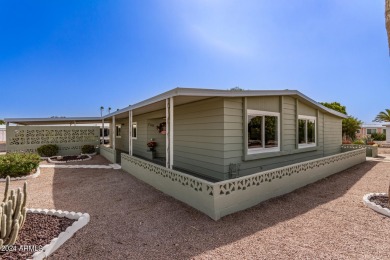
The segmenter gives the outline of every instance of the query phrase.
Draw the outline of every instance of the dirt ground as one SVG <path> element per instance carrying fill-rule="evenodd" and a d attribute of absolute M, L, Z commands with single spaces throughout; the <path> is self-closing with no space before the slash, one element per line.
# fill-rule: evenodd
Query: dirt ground
<path fill-rule="evenodd" d="M 369 161 L 283 196 L 269 200 L 249 209 L 224 217 L 217 222 L 194 209 L 164 194 L 121 170 L 95 169 L 63 169 L 43 168 L 38 178 L 29 180 L 29 196 L 28 207 L 56 209 L 85 212 L 91 215 L 91 222 L 79 231 L 53 254 L 49 259 L 390 259 L 390 218 L 381 215 L 364 206 L 361 200 L 364 194 L 372 192 L 387 192 L 390 176 L 390 164 L 386 162 Z M 96 162 L 108 164 L 108 161 L 98 156 Z M 22 186 L 22 181 L 12 182 L 12 186 Z M 5 185 L 0 184 L 0 194 Z"/>

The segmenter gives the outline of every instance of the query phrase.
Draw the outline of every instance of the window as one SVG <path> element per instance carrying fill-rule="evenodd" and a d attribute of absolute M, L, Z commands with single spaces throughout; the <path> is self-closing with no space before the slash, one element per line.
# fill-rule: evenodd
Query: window
<path fill-rule="evenodd" d="M 367 134 L 372 134 L 376 133 L 376 129 L 367 129 Z"/>
<path fill-rule="evenodd" d="M 357 129 L 356 134 L 360 134 L 360 130 L 358 130 Z"/>
<path fill-rule="evenodd" d="M 383 129 L 383 134 L 386 134 L 386 129 Z"/>
<path fill-rule="evenodd" d="M 260 153 L 265 152 L 269 152 L 280 151 L 279 141 L 280 125 L 279 121 L 280 115 L 279 113 L 259 111 L 255 110 L 248 110 L 248 147 L 248 154 Z"/>
<path fill-rule="evenodd" d="M 116 137 L 119 138 L 121 137 L 121 125 L 116 125 Z"/>
<path fill-rule="evenodd" d="M 137 122 L 133 122 L 132 125 L 132 139 L 137 139 Z"/>
<path fill-rule="evenodd" d="M 299 116 L 298 119 L 298 136 L 299 138 L 298 143 L 298 147 L 301 148 L 315 146 L 316 144 L 316 119 L 315 117 L 305 116 Z"/>

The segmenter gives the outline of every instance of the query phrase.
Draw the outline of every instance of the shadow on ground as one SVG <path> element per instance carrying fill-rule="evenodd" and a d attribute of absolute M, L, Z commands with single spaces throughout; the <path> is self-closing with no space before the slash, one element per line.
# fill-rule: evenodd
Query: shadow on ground
<path fill-rule="evenodd" d="M 366 162 L 283 196 L 269 200 L 247 210 L 230 215 L 215 221 L 194 209 L 158 191 L 121 170 L 87 169 L 80 170 L 70 169 L 57 169 L 54 174 L 52 195 L 56 209 L 71 210 L 85 212 L 91 214 L 91 222 L 58 250 L 54 255 L 54 259 L 70 257 L 80 259 L 140 259 L 179 259 L 190 258 L 222 246 L 227 245 L 283 222 L 292 219 L 340 197 L 344 194 L 364 176 L 377 163 L 373 162 Z"/>

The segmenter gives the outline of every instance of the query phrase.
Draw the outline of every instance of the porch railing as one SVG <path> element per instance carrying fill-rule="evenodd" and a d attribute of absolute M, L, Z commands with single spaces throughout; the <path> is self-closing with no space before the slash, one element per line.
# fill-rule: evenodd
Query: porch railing
<path fill-rule="evenodd" d="M 107 147 L 103 145 L 100 145 L 100 155 L 101 155 L 108 160 L 113 163 L 115 163 L 115 150 L 111 148 Z"/>
<path fill-rule="evenodd" d="M 341 151 L 343 152 L 355 150 L 364 148 L 366 151 L 366 156 L 369 157 L 377 157 L 378 155 L 378 146 L 376 145 L 368 145 L 350 144 L 343 144 L 341 147 Z"/>
<path fill-rule="evenodd" d="M 296 189 L 304 186 L 365 161 L 365 149 L 359 149 L 318 159 L 295 164 L 266 171 L 234 179 L 213 183 L 195 177 L 181 172 L 165 168 L 165 167 L 122 153 L 122 169 L 159 190 L 201 211 L 216 220 L 226 215 L 248 208 L 268 199 L 288 193 Z"/>

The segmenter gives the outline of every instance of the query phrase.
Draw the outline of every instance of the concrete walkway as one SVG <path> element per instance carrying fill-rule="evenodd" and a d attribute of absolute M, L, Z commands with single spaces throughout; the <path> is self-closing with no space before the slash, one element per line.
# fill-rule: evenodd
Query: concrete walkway
<path fill-rule="evenodd" d="M 82 169 L 82 168 L 87 169 L 85 168 L 94 169 L 121 169 L 121 166 L 118 164 L 100 165 L 86 165 L 78 164 L 74 165 L 66 164 L 42 164 L 41 163 L 40 168 L 55 168 Z"/>

